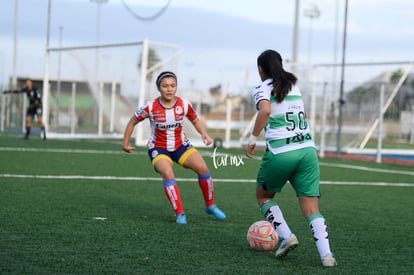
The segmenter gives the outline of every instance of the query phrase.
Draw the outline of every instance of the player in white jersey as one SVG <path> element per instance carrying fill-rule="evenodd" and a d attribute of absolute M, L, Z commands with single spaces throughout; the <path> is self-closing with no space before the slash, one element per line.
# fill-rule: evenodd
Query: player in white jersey
<path fill-rule="evenodd" d="M 298 246 L 298 241 L 288 225 L 279 206 L 274 198 L 276 193 L 280 193 L 285 184 L 289 181 L 296 193 L 302 213 L 307 221 L 314 238 L 323 267 L 331 267 L 337 264 L 333 254 L 330 249 L 326 220 L 319 211 L 318 200 L 320 195 L 319 188 L 320 174 L 317 153 L 306 118 L 302 96 L 296 84 L 297 79 L 295 75 L 284 70 L 281 55 L 273 50 L 265 50 L 257 59 L 258 72 L 263 82 L 252 91 L 252 95 L 255 102 L 258 113 L 246 151 L 247 157 L 253 157 L 257 137 L 264 128 L 266 141 L 266 151 L 262 159 L 257 178 L 256 197 L 260 210 L 265 217 L 273 226 L 282 240 L 281 244 L 275 254 L 277 258 L 285 258 L 290 251 Z"/>
<path fill-rule="evenodd" d="M 187 139 L 183 130 L 183 124 L 185 118 L 189 119 L 200 134 L 203 141 L 206 145 L 210 145 L 212 141 L 210 137 L 206 132 L 203 126 L 191 104 L 187 99 L 176 96 L 177 88 L 177 77 L 173 72 L 165 71 L 158 76 L 156 82 L 157 87 L 160 93 L 160 97 L 150 101 L 138 108 L 126 127 L 122 147 L 124 151 L 131 153 L 135 148 L 129 145 L 130 138 L 135 126 L 140 122 L 146 119 L 150 119 L 151 131 L 151 136 L 148 142 L 148 152 L 151 162 L 155 169 L 162 177 L 163 181 L 164 191 L 176 215 L 176 223 L 181 224 L 186 224 L 187 222 L 180 194 L 173 171 L 173 161 L 186 168 L 192 169 L 198 176 L 198 183 L 203 195 L 205 203 L 205 212 L 212 215 L 217 219 L 222 220 L 227 217 L 217 206 L 214 202 L 214 186 L 210 172 L 203 158 Z"/>

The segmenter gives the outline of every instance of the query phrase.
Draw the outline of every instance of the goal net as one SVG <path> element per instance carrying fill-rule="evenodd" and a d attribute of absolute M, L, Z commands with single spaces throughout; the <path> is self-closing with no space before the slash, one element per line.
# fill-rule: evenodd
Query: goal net
<path fill-rule="evenodd" d="M 48 136 L 52 138 L 70 138 L 121 137 L 127 123 L 138 106 L 157 95 L 154 79 L 161 70 L 169 70 L 176 71 L 180 49 L 177 45 L 144 40 L 138 42 L 72 47 L 49 48 L 47 52 L 43 91 L 44 119 L 47 125 Z M 135 129 L 136 144 L 144 144 L 149 132 L 144 122 Z"/>

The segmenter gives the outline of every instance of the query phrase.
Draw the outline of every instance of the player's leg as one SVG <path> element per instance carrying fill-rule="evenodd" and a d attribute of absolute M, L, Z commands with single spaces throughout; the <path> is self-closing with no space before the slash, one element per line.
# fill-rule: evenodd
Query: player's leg
<path fill-rule="evenodd" d="M 326 220 L 320 212 L 318 202 L 320 194 L 319 186 L 320 174 L 317 155 L 315 150 L 312 148 L 306 148 L 301 150 L 302 160 L 298 165 L 297 173 L 292 177 L 291 181 L 298 197 L 299 205 L 303 215 L 307 220 L 310 229 L 315 241 L 316 246 L 323 264 L 325 266 L 332 266 L 336 265 L 336 261 L 330 249 Z"/>
<path fill-rule="evenodd" d="M 42 116 L 38 114 L 37 117 L 37 121 L 41 130 L 43 135 L 43 139 L 47 140 L 46 139 L 46 134 L 45 125 L 43 121 Z"/>
<path fill-rule="evenodd" d="M 304 216 L 307 220 L 308 224 L 312 234 L 318 251 L 323 265 L 328 267 L 336 265 L 336 261 L 330 248 L 329 240 L 328 227 L 324 216 L 320 213 L 318 205 L 318 197 L 298 197 L 299 201 L 300 207 Z"/>
<path fill-rule="evenodd" d="M 25 124 L 26 132 L 24 138 L 27 139 L 28 139 L 31 131 L 31 126 L 32 116 L 29 114 L 27 114 L 25 120 Z"/>
<path fill-rule="evenodd" d="M 179 224 L 186 224 L 186 217 L 184 211 L 183 205 L 181 199 L 180 192 L 176 182 L 173 170 L 172 159 L 168 156 L 163 154 L 159 154 L 152 159 L 152 163 L 155 169 L 162 177 L 163 181 L 163 185 L 164 191 L 168 200 L 174 211 L 176 216 L 176 222 Z"/>
<path fill-rule="evenodd" d="M 226 216 L 224 212 L 220 210 L 214 202 L 214 186 L 212 178 L 207 165 L 202 157 L 198 151 L 194 148 L 190 147 L 182 154 L 178 161 L 179 164 L 186 168 L 193 170 L 198 176 L 198 183 L 200 188 L 202 192 L 205 203 L 205 212 L 213 215 L 217 219 L 222 220 L 226 218 Z"/>
<path fill-rule="evenodd" d="M 207 166 L 204 160 L 195 148 L 189 148 L 180 158 L 178 162 L 180 164 L 184 167 L 193 170 L 198 176 L 198 183 L 200 188 L 202 192 L 206 208 L 214 204 L 214 187 L 211 175 Z"/>
<path fill-rule="evenodd" d="M 261 185 L 256 187 L 256 197 L 260 207 L 260 211 L 264 216 L 272 225 L 278 234 L 281 240 L 278 250 L 276 252 L 275 256 L 279 258 L 285 258 L 290 251 L 298 246 L 298 241 L 296 237 L 292 232 L 289 226 L 284 217 L 283 213 L 274 198 L 275 193 L 264 189 L 265 185 Z"/>
<path fill-rule="evenodd" d="M 272 224 L 282 241 L 275 255 L 279 258 L 283 258 L 293 249 L 297 247 L 298 241 L 296 237 L 292 232 L 279 206 L 274 198 L 275 194 L 281 192 L 282 188 L 286 184 L 287 178 L 293 168 L 294 169 L 291 161 L 289 161 L 290 158 L 289 153 L 278 155 L 274 155 L 270 152 L 267 152 L 263 157 L 258 173 L 256 191 L 256 198 L 261 212 L 268 221 Z"/>
<path fill-rule="evenodd" d="M 256 187 L 256 197 L 259 204 L 260 210 L 263 215 L 272 225 L 278 234 L 282 239 L 288 239 L 292 233 L 289 227 L 279 206 L 274 198 L 275 193 L 271 191 L 265 190 L 262 185 Z"/>

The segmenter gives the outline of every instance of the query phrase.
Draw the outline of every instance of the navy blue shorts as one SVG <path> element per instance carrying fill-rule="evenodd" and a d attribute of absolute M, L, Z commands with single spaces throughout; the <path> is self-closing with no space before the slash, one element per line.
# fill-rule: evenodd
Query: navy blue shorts
<path fill-rule="evenodd" d="M 189 143 L 185 144 L 187 145 L 182 145 L 175 151 L 168 151 L 164 149 L 158 148 L 153 148 L 148 150 L 148 154 L 152 164 L 154 166 L 157 161 L 161 159 L 167 159 L 171 162 L 173 161 L 181 165 L 183 165 L 183 164 L 190 154 L 198 151 Z"/>

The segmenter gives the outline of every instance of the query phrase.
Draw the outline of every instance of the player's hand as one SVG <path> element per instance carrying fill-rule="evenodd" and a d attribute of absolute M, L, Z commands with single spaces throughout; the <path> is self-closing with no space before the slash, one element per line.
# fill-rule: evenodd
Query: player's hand
<path fill-rule="evenodd" d="M 208 146 L 209 145 L 212 143 L 212 140 L 210 136 L 208 135 L 203 135 L 202 138 L 203 143 Z"/>
<path fill-rule="evenodd" d="M 135 149 L 136 148 L 128 145 L 124 146 L 126 145 L 123 145 L 122 148 L 125 152 L 130 153 L 132 153 Z"/>
<path fill-rule="evenodd" d="M 246 156 L 249 158 L 253 158 L 254 151 L 255 149 L 256 143 L 252 143 L 254 144 L 248 144 L 245 150 L 246 152 Z"/>

